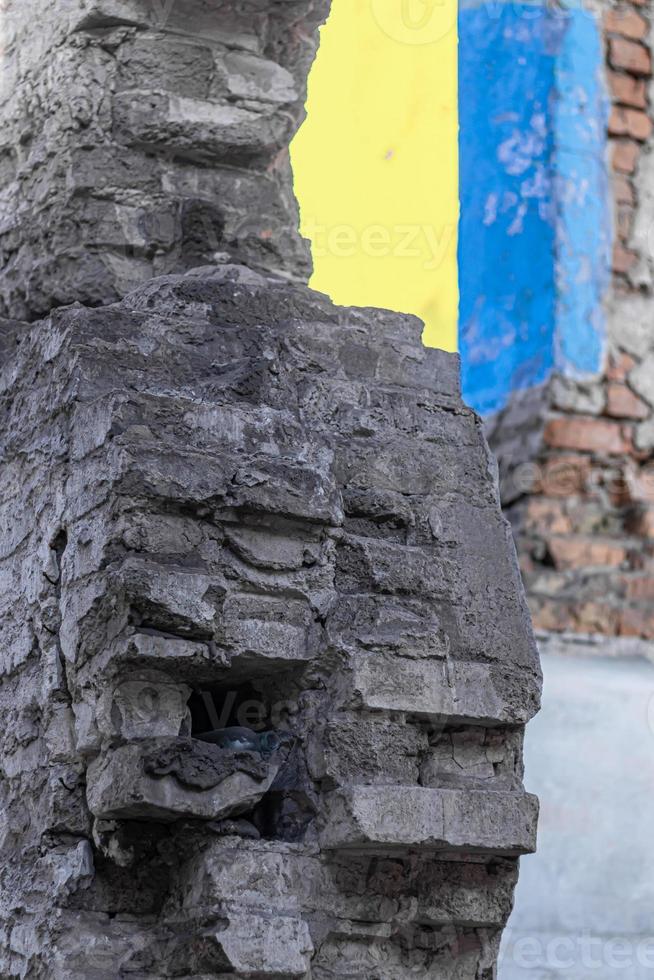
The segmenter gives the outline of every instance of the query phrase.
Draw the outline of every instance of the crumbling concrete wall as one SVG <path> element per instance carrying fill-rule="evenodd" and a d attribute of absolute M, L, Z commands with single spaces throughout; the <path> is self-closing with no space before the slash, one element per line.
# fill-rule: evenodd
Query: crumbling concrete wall
<path fill-rule="evenodd" d="M 534 849 L 537 803 L 522 786 L 522 735 L 539 699 L 540 672 L 515 560 L 479 420 L 460 400 L 457 357 L 421 347 L 419 320 L 379 311 L 339 309 L 310 291 L 225 265 L 222 270 L 154 280 L 112 307 L 63 309 L 35 326 L 4 322 L 2 357 L 2 697 L 0 885 L 0 976 L 76 980 L 188 978 L 491 978 L 521 855 Z M 227 751 L 194 737 L 212 727 L 228 723 L 287 733 L 273 754 Z"/>
<path fill-rule="evenodd" d="M 32 319 L 56 306 L 77 301 L 95 305 L 111 302 L 153 276 L 231 258 L 255 268 L 282 271 L 305 282 L 311 269 L 308 247 L 299 235 L 287 147 L 304 114 L 306 77 L 317 46 L 317 26 L 328 13 L 329 0 L 64 0 L 57 2 L 8 0 L 2 5 L 2 58 L 0 62 L 0 315 Z"/>
<path fill-rule="evenodd" d="M 510 912 L 519 855 L 534 850 L 537 804 L 522 785 L 522 736 L 540 701 L 539 665 L 512 544 L 498 504 L 495 473 L 477 418 L 460 400 L 457 358 L 422 348 L 418 320 L 376 310 L 345 310 L 289 280 L 307 275 L 308 257 L 297 227 L 285 148 L 301 117 L 306 74 L 328 4 L 322 0 L 189 1 L 97 0 L 20 5 L 5 4 L 0 297 L 0 373 L 2 480 L 0 484 L 0 712 L 0 976 L 28 980 L 343 978 L 492 980 L 501 931 Z"/>

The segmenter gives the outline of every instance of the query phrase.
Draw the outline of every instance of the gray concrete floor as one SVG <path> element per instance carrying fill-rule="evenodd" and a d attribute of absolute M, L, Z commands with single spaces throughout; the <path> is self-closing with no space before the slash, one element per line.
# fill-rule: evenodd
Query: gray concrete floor
<path fill-rule="evenodd" d="M 547 654 L 542 656 L 545 683 L 542 713 L 529 725 L 526 746 L 526 787 L 541 797 L 538 855 L 522 859 L 515 908 L 503 941 L 498 980 L 616 980 L 654 980 L 654 665 L 642 659 L 562 656 Z"/>

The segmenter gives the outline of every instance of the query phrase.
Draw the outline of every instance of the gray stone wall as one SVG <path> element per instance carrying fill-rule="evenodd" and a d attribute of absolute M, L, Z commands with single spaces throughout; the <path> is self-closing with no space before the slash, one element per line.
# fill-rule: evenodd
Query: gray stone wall
<path fill-rule="evenodd" d="M 540 671 L 512 545 L 498 502 L 494 472 L 477 417 L 460 401 L 457 357 L 421 347 L 419 320 L 379 311 L 337 309 L 321 296 L 231 265 L 153 281 L 108 308 L 68 308 L 35 325 L 2 323 L 0 391 L 3 472 L 0 499 L 3 646 L 0 652 L 0 976 L 57 980 L 260 978 L 492 980 L 502 927 L 510 911 L 519 855 L 534 850 L 537 804 L 522 785 L 522 735 L 539 701 Z M 230 751 L 196 737 L 226 723 L 277 732 L 274 752 Z"/>
<path fill-rule="evenodd" d="M 62 0 L 56 2 L 9 0 L 2 4 L 2 57 L 0 67 L 0 315 L 33 320 L 56 306 L 78 301 L 94 305 L 110 303 L 153 276 L 231 259 L 305 281 L 310 271 L 309 249 L 299 235 L 287 147 L 304 114 L 306 76 L 317 44 L 317 26 L 327 15 L 329 0 Z"/>
<path fill-rule="evenodd" d="M 0 177 L 0 616 L 0 976 L 5 980 L 222 980 L 421 980 L 491 980 L 522 854 L 534 850 L 537 801 L 522 788 L 523 726 L 538 709 L 541 674 L 510 535 L 501 513 L 494 469 L 476 416 L 461 403 L 457 358 L 421 347 L 419 321 L 379 310 L 343 310 L 297 283 L 309 274 L 309 251 L 299 235 L 286 146 L 302 118 L 306 78 L 329 0 L 63 0 L 27 4 L 9 0 L 3 5 Z"/>

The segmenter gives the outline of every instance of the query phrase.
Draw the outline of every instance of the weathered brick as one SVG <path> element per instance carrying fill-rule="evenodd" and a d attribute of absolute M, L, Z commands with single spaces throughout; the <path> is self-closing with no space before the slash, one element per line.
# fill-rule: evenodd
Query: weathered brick
<path fill-rule="evenodd" d="M 609 84 L 613 100 L 615 103 L 641 109 L 645 109 L 647 105 L 645 82 L 630 75 L 609 71 L 608 76 Z"/>
<path fill-rule="evenodd" d="M 623 205 L 617 208 L 616 225 L 615 230 L 619 239 L 624 243 L 628 241 L 631 235 L 635 218 L 635 209 L 633 206 Z"/>
<path fill-rule="evenodd" d="M 631 180 L 623 175 L 617 174 L 614 175 L 612 184 L 613 188 L 614 201 L 617 206 L 624 205 L 632 206 L 636 203 L 635 192 Z"/>
<path fill-rule="evenodd" d="M 636 602 L 641 601 L 649 601 L 654 602 L 654 578 L 647 576 L 639 576 L 630 578 L 625 577 L 622 581 L 622 584 L 626 599 Z"/>
<path fill-rule="evenodd" d="M 629 502 L 644 503 L 650 503 L 654 504 L 654 468 L 638 468 L 627 472 L 625 476 L 625 481 L 627 489 Z"/>
<path fill-rule="evenodd" d="M 649 507 L 634 511 L 629 518 L 629 530 L 634 534 L 642 538 L 650 540 L 654 540 L 654 507 Z"/>
<path fill-rule="evenodd" d="M 648 31 L 648 24 L 645 18 L 634 10 L 627 7 L 616 9 L 612 9 L 606 12 L 604 19 L 604 26 L 607 33 L 617 34 L 629 39 L 636 40 L 642 40 L 646 35 Z"/>
<path fill-rule="evenodd" d="M 459 402 L 458 357 L 423 347 L 417 317 L 332 307 L 326 298 L 251 269 L 275 269 L 305 281 L 310 253 L 299 236 L 285 148 L 302 115 L 304 82 L 330 0 L 231 2 L 112 0 L 33 4 L 1 2 L 6 37 L 20 40 L 19 87 L 3 133 L 6 146 L 17 147 L 27 128 L 40 136 L 20 191 L 20 222 L 1 222 L 2 252 L 14 256 L 0 281 L 0 301 L 32 318 L 58 307 L 50 319 L 24 326 L 25 343 L 15 344 L 1 321 L 0 522 L 0 718 L 0 976 L 114 977 L 137 970 L 149 975 L 259 977 L 349 976 L 489 976 L 510 906 L 518 854 L 534 847 L 536 802 L 522 791 L 522 733 L 537 707 L 541 672 L 516 564 L 479 420 Z M 256 739 L 241 759 L 189 734 L 227 725 L 260 725 L 266 716 L 271 727 L 292 728 L 292 740 Z M 426 768 L 427 743 L 447 719 L 454 728 L 448 771 Z M 239 262 L 189 277 L 173 274 L 217 257 Z M 0 158 L 0 184 L 7 198 L 15 165 Z M 106 306 L 136 278 L 142 285 L 121 304 Z M 310 925 L 324 922 L 315 959 Z M 29 906 L 27 920 L 15 930 L 16 910 Z M 80 146 L 102 146 L 82 163 Z M 504 880 L 501 902 L 488 891 Z"/>
<path fill-rule="evenodd" d="M 519 552 L 519 565 L 521 574 L 523 579 L 535 570 L 535 564 L 531 555 L 525 551 Z"/>
<path fill-rule="evenodd" d="M 630 108 L 614 107 L 609 120 L 609 133 L 613 136 L 628 136 L 641 142 L 645 141 L 650 137 L 653 127 L 649 117 L 643 110 Z"/>
<path fill-rule="evenodd" d="M 534 489 L 550 497 L 566 497 L 585 492 L 592 468 L 590 458 L 583 456 L 565 454 L 561 456 L 548 460 L 540 467 L 539 477 Z"/>
<path fill-rule="evenodd" d="M 607 494 L 610 502 L 612 506 L 619 508 L 623 507 L 630 502 L 628 482 L 627 481 L 627 468 L 622 465 L 616 465 L 615 469 L 609 469 L 601 473 L 596 473 L 594 477 L 597 486 L 602 488 Z"/>
<path fill-rule="evenodd" d="M 2 221 L 2 254 L 12 253 L 16 268 L 0 275 L 0 309 L 30 320 L 66 303 L 89 301 L 94 306 L 111 303 L 138 283 L 161 272 L 179 272 L 211 260 L 218 251 L 259 268 L 287 269 L 300 281 L 308 270 L 309 250 L 298 233 L 289 166 L 272 181 L 268 172 L 303 116 L 302 92 L 320 19 L 326 17 L 330 0 L 245 4 L 175 0 L 90 0 L 46 4 L 35 18 L 31 3 L 13 2 L 2 5 L 2 36 L 16 38 L 21 58 L 11 58 L 11 82 L 16 104 L 3 115 L 3 147 L 19 147 L 26 126 L 42 134 L 39 155 L 31 157 L 29 176 L 20 191 L 21 226 Z M 15 178 L 15 151 L 0 159 L 0 186 L 5 200 Z M 49 259 L 39 267 L 38 286 L 29 286 L 30 268 L 46 238 Z M 104 49 L 101 32 L 124 26 Z M 301 23 L 302 43 L 282 42 Z M 84 184 L 81 194 L 71 194 L 71 185 Z M 268 27 L 267 5 L 276 12 Z M 95 136 L 80 140 L 80 129 Z"/>
<path fill-rule="evenodd" d="M 545 441 L 552 448 L 576 450 L 582 452 L 592 452 L 611 455 L 627 454 L 631 449 L 631 442 L 625 428 L 617 423 L 593 418 L 575 417 L 550 419 L 545 428 Z"/>
<path fill-rule="evenodd" d="M 624 70 L 638 76 L 650 77 L 651 73 L 651 56 L 644 44 L 618 37 L 610 37 L 609 42 L 609 62 L 612 68 Z"/>
<path fill-rule="evenodd" d="M 654 611 L 651 609 L 635 608 L 625 607 L 620 612 L 619 617 L 618 634 L 624 636 L 634 636 L 646 639 L 654 639 Z"/>
<path fill-rule="evenodd" d="M 553 600 L 537 598 L 529 594 L 529 605 L 535 629 L 554 632 L 561 632 L 573 629 L 572 618 L 569 611 L 564 604 Z"/>
<path fill-rule="evenodd" d="M 620 382 L 625 381 L 629 373 L 636 365 L 636 360 L 630 355 L 624 352 L 615 352 L 610 356 L 606 374 L 609 381 Z"/>
<path fill-rule="evenodd" d="M 598 633 L 606 635 L 613 635 L 617 632 L 619 619 L 619 610 L 607 603 L 600 603 L 592 601 L 586 601 L 574 606 L 572 612 L 573 624 L 573 631 L 581 633 Z"/>
<path fill-rule="evenodd" d="M 637 165 L 640 152 L 640 145 L 636 141 L 624 139 L 615 142 L 612 157 L 612 164 L 614 169 L 620 173 L 629 174 L 633 174 Z"/>
<path fill-rule="evenodd" d="M 622 515 L 607 507 L 603 494 L 598 493 L 585 499 L 574 499 L 566 502 L 566 510 L 572 526 L 572 533 L 583 535 L 601 535 L 611 538 L 623 536 L 625 532 Z M 610 494 L 611 484 L 605 488 Z"/>
<path fill-rule="evenodd" d="M 626 274 L 636 263 L 638 259 L 637 253 L 631 250 L 626 248 L 620 244 L 616 243 L 613 250 L 612 267 L 614 272 L 622 274 Z"/>
<path fill-rule="evenodd" d="M 627 385 L 613 382 L 607 386 L 607 393 L 606 414 L 615 418 L 635 419 L 639 420 L 648 417 L 650 413 L 648 405 L 633 392 Z"/>
<path fill-rule="evenodd" d="M 611 605 L 588 601 L 579 603 L 568 600 L 542 599 L 531 596 L 529 602 L 535 628 L 555 632 L 569 632 L 589 634 L 597 633 L 605 635 L 615 635 L 619 627 L 619 611 Z"/>
<path fill-rule="evenodd" d="M 528 501 L 524 517 L 525 523 L 529 530 L 541 534 L 566 534 L 572 532 L 572 523 L 564 508 L 563 501 L 532 497 Z"/>
<path fill-rule="evenodd" d="M 556 569 L 561 570 L 567 570 L 597 567 L 618 567 L 627 559 L 627 550 L 624 545 L 608 540 L 569 535 L 569 536 L 550 538 L 547 543 L 549 555 Z"/>

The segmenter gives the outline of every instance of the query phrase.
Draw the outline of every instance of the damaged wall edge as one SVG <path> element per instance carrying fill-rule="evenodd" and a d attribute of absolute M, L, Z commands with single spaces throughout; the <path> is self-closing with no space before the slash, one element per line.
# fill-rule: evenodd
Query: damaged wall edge
<path fill-rule="evenodd" d="M 270 270 L 254 256 L 198 269 L 146 267 L 142 283 L 121 298 L 126 281 L 90 296 L 76 273 L 86 267 L 58 241 L 30 265 L 43 212 L 26 195 L 22 245 L 0 275 L 7 312 L 39 321 L 0 320 L 0 396 L 3 472 L 0 501 L 3 648 L 0 654 L 0 810 L 0 973 L 4 977 L 99 980 L 109 977 L 316 980 L 343 977 L 492 979 L 500 938 L 511 908 L 519 856 L 535 848 L 537 802 L 523 787 L 522 743 L 525 725 L 540 705 L 541 672 L 514 551 L 479 418 L 461 401 L 458 357 L 422 347 L 419 320 L 382 310 L 344 308 Z M 227 15 L 223 4 L 177 4 L 177 14 L 209 14 L 221 59 L 234 50 L 286 63 L 287 37 L 303 41 L 296 82 L 301 91 L 325 4 L 252 2 Z M 105 65 L 107 48 L 119 63 L 123 44 L 147 46 L 144 87 L 151 91 L 156 55 L 183 35 L 140 24 L 145 4 L 87 3 L 96 18 L 46 41 L 65 63 Z M 203 739 L 214 720 L 283 734 L 264 752 L 258 742 L 236 749 Z M 258 208 L 242 172 L 243 199 L 224 189 L 211 200 L 246 220 Z M 48 158 L 54 174 L 67 170 L 70 146 L 64 139 Z M 104 241 L 94 254 L 104 268 L 114 269 L 116 249 Z M 298 277 L 295 252 L 273 257 L 287 277 Z M 63 308 L 47 283 L 60 279 L 74 305 Z M 78 203 L 95 223 L 94 192 L 79 190 Z M 100 73 L 103 100 L 121 95 Z M 118 182 L 121 164 L 109 154 L 106 173 Z M 174 131 L 191 147 L 197 135 L 182 126 Z M 19 297 L 20 261 L 31 270 Z M 292 207 L 287 233 L 298 244 Z M 292 200 L 290 179 L 279 192 Z"/>

